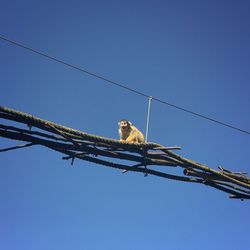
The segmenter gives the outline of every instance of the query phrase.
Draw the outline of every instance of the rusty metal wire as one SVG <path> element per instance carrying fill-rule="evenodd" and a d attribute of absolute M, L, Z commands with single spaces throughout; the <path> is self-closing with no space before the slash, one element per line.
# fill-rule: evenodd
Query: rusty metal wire
<path fill-rule="evenodd" d="M 181 149 L 177 146 L 167 147 L 154 143 L 149 142 L 138 144 L 131 144 L 112 139 L 89 134 L 84 132 L 63 126 L 50 121 L 44 120 L 26 113 L 20 112 L 6 107 L 0 106 L 0 115 L 1 121 L 9 121 L 8 125 L 4 124 L 0 124 L 0 136 L 10 139 L 26 142 L 26 144 L 3 149 L 0 150 L 2 152 L 38 145 L 43 146 L 55 151 L 63 154 L 63 160 L 71 160 L 72 165 L 76 158 L 82 160 L 102 165 L 108 167 L 119 169 L 124 173 L 128 171 L 143 173 L 145 175 L 152 175 L 178 181 L 197 183 L 209 186 L 226 193 L 230 194 L 229 198 L 242 199 L 250 199 L 250 180 L 245 173 L 237 172 L 232 172 L 220 166 L 218 170 L 210 168 L 205 165 L 185 158 L 172 151 Z M 175 168 L 176 170 L 180 170 L 178 175 L 169 173 L 171 168 Z M 154 165 L 162 167 L 161 171 L 154 169 Z M 14 122 L 10 127 L 9 122 Z M 23 125 L 27 126 L 24 129 Z"/>

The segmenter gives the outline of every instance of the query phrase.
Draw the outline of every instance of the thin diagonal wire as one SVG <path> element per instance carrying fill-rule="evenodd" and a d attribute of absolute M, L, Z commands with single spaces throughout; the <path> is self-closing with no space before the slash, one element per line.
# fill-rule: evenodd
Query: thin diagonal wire
<path fill-rule="evenodd" d="M 29 47 L 20 43 L 7 38 L 1 35 L 0 34 L 0 39 L 18 47 L 19 47 L 34 53 L 61 64 L 84 73 L 101 80 L 105 81 L 105 82 L 110 84 L 115 85 L 126 90 L 142 96 L 147 98 L 151 98 L 156 101 L 163 104 L 179 110 L 193 115 L 207 120 L 215 123 L 232 129 L 246 134 L 250 135 L 250 132 L 229 124 L 212 118 L 202 114 L 193 111 L 176 105 L 160 99 L 156 98 L 137 90 L 131 88 L 115 81 L 110 80 L 104 77 L 94 73 L 82 68 L 66 62 L 62 60 L 39 51 L 35 49 Z"/>

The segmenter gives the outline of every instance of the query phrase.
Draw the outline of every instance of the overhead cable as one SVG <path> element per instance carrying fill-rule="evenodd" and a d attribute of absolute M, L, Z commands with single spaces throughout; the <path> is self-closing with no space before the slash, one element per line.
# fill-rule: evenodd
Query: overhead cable
<path fill-rule="evenodd" d="M 160 99 L 144 93 L 140 91 L 134 89 L 118 82 L 114 81 L 95 73 L 93 73 L 81 67 L 76 66 L 65 61 L 49 55 L 25 45 L 19 42 L 14 41 L 1 35 L 0 34 L 0 39 L 3 41 L 7 42 L 18 47 L 39 55 L 56 62 L 62 64 L 66 66 L 84 73 L 101 80 L 105 82 L 119 87 L 136 94 L 150 99 L 179 110 L 193 115 L 207 120 L 226 127 L 230 128 L 249 135 L 250 133 L 250 132 L 229 124 L 199 113 L 193 111 L 176 105 Z"/>

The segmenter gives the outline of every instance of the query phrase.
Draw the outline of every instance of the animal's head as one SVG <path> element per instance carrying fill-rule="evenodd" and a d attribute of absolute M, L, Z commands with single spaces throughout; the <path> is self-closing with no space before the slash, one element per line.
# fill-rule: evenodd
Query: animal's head
<path fill-rule="evenodd" d="M 123 119 L 119 121 L 118 125 L 120 129 L 124 130 L 129 129 L 132 125 L 132 123 L 130 121 Z"/>

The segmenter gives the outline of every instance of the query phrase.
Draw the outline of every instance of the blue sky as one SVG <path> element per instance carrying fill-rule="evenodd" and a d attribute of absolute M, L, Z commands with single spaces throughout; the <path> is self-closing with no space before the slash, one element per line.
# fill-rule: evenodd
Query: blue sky
<path fill-rule="evenodd" d="M 250 2 L 245 0 L 233 1 L 158 1 L 95 1 L 27 1 L 0 0 L 0 34 L 14 40 L 152 96 L 250 131 L 249 119 L 250 93 L 249 87 L 250 77 L 250 14 Z M 132 173 L 123 174 L 119 171 L 77 160 L 73 166 L 61 159 L 61 155 L 39 146 L 0 154 L 0 248 L 5 250 L 24 249 L 61 249 L 103 249 L 133 249 L 247 249 L 249 245 L 249 216 L 250 206 L 249 201 L 230 200 L 223 192 L 195 184 L 180 183 L 155 177 Z M 1 105 L 23 111 L 48 120 L 93 134 L 118 139 L 117 123 L 120 118 L 127 118 L 144 132 L 146 127 L 147 99 L 11 45 L 0 40 L 0 95 Z M 215 168 L 220 165 L 232 170 L 250 172 L 250 140 L 249 135 L 235 131 L 153 101 L 149 136 L 149 140 L 168 146 L 178 145 L 182 147 L 181 155 Z M 0 148 L 20 143 L 0 138 Z"/>

